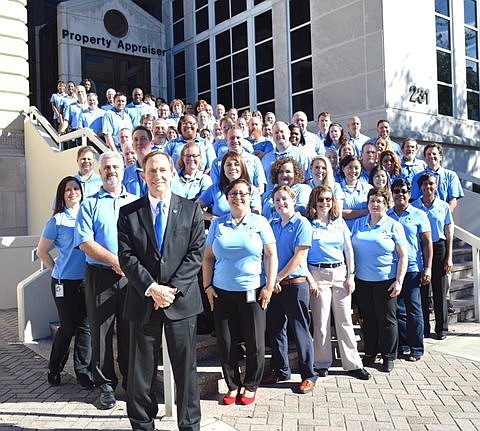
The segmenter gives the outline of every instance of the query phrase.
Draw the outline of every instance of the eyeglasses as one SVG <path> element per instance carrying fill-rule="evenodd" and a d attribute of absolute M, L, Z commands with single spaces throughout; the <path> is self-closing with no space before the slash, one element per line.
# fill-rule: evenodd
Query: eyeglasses
<path fill-rule="evenodd" d="M 391 191 L 395 194 L 408 194 L 409 192 L 409 190 L 405 188 L 400 189 L 396 188 Z"/>
<path fill-rule="evenodd" d="M 228 193 L 228 196 L 231 197 L 239 197 L 243 198 L 247 196 L 250 196 L 250 193 L 246 192 L 242 192 L 238 191 L 239 192 L 232 192 Z"/>
<path fill-rule="evenodd" d="M 184 157 L 187 158 L 196 158 L 200 157 L 200 154 L 185 154 Z"/>
<path fill-rule="evenodd" d="M 317 202 L 323 203 L 321 202 L 326 202 L 328 203 L 332 201 L 332 198 L 330 197 L 319 197 L 317 200 Z"/>

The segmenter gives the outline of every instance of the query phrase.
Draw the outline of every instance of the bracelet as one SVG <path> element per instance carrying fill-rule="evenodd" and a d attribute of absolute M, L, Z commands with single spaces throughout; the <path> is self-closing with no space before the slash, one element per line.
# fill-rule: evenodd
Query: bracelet
<path fill-rule="evenodd" d="M 208 289 L 212 287 L 213 289 L 213 286 L 210 282 L 210 284 L 205 287 L 204 288 L 205 293 Z"/>

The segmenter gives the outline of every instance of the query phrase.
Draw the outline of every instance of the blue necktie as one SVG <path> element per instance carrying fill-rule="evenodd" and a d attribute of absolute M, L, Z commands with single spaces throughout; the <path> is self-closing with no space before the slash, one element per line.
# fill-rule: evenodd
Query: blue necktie
<path fill-rule="evenodd" d="M 166 218 L 164 212 L 165 205 L 161 200 L 157 205 L 158 212 L 155 219 L 155 231 L 158 248 L 161 254 L 163 252 L 163 243 L 164 235 L 166 224 Z"/>

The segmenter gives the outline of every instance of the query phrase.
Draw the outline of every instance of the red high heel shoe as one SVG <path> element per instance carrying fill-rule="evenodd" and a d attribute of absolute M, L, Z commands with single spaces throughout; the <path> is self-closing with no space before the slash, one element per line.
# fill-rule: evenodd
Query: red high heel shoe
<path fill-rule="evenodd" d="M 223 396 L 222 401 L 223 405 L 231 405 L 236 403 L 237 399 L 239 396 L 239 392 L 237 391 L 238 392 L 234 395 L 236 396 L 231 396 L 227 395 Z"/>
<path fill-rule="evenodd" d="M 256 391 L 254 392 L 253 393 L 253 397 L 246 397 L 245 394 L 241 394 L 239 401 L 239 404 L 242 405 L 248 405 L 254 402 L 255 400 L 256 395 Z"/>

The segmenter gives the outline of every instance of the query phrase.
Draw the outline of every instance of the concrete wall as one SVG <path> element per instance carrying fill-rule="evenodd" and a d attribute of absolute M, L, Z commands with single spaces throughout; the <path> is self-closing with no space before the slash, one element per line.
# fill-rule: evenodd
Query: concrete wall
<path fill-rule="evenodd" d="M 28 73 L 28 64 L 27 29 L 26 25 L 27 19 L 26 0 L 10 0 L 4 2 L 0 19 L 0 164 L 0 235 L 22 235 L 27 233 L 26 222 L 25 182 L 25 167 L 23 159 L 24 150 L 23 127 L 23 118 L 21 114 L 29 105 L 28 96 L 29 92 Z"/>

